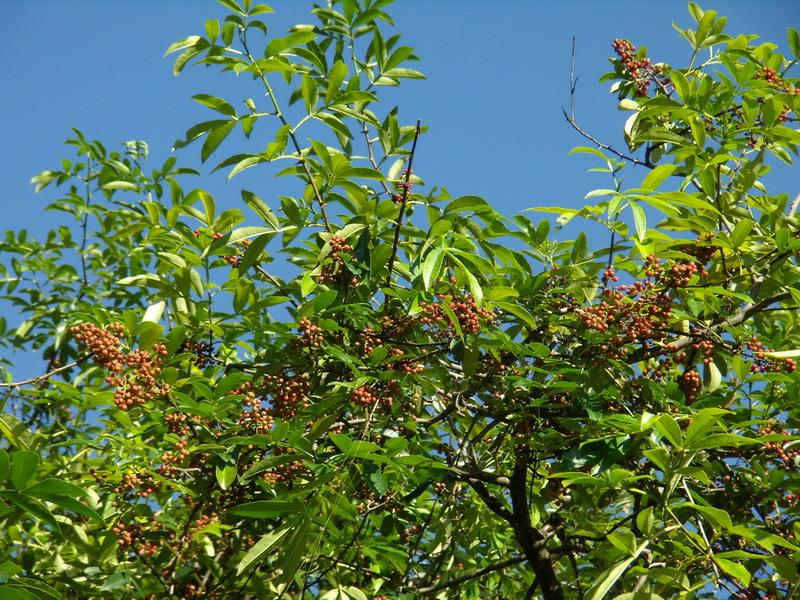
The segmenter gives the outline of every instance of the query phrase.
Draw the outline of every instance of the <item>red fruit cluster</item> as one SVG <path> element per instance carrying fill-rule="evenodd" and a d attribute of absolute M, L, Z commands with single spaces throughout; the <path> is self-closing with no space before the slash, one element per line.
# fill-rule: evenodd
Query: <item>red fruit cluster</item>
<path fill-rule="evenodd" d="M 794 458 L 800 456 L 800 449 L 789 449 L 788 451 L 780 441 L 764 442 L 764 448 L 769 451 L 773 452 L 781 462 L 783 467 L 788 470 L 794 469 L 796 465 Z M 791 434 L 785 430 L 777 428 L 771 424 L 761 428 L 759 433 L 763 436 L 776 434 L 788 436 Z"/>
<path fill-rule="evenodd" d="M 752 354 L 754 361 L 750 369 L 753 373 L 777 372 L 784 371 L 790 373 L 796 372 L 797 364 L 795 360 L 790 358 L 788 359 L 780 360 L 768 357 L 767 354 L 770 350 L 761 343 L 757 336 L 753 336 L 749 342 L 747 342 L 746 347 Z"/>
<path fill-rule="evenodd" d="M 358 333 L 358 338 L 352 343 L 360 352 L 362 356 L 369 356 L 377 346 L 383 345 L 383 340 L 380 335 L 376 333 L 373 329 L 368 327 Z"/>
<path fill-rule="evenodd" d="M 704 266 L 695 262 L 684 261 L 673 264 L 667 272 L 664 284 L 670 287 L 679 288 L 688 286 L 692 278 L 696 275 L 703 277 L 707 277 L 707 272 Z"/>
<path fill-rule="evenodd" d="M 120 349 L 121 342 L 120 337 L 124 335 L 125 329 L 121 323 L 111 323 L 104 329 L 90 323 L 80 323 L 70 327 L 70 332 L 80 344 L 87 348 L 92 355 L 95 362 L 113 372 L 121 372 L 125 365 L 125 355 Z"/>
<path fill-rule="evenodd" d="M 159 490 L 157 485 L 149 474 L 133 473 L 127 473 L 122 476 L 121 484 L 114 488 L 115 493 L 120 494 L 127 494 L 131 493 L 139 497 L 145 498 Z"/>
<path fill-rule="evenodd" d="M 142 528 L 139 524 L 125 524 L 120 522 L 111 527 L 112 532 L 117 536 L 119 548 L 124 549 L 133 546 L 136 541 L 141 538 Z"/>
<path fill-rule="evenodd" d="M 157 382 L 161 372 L 162 358 L 167 355 L 167 348 L 162 344 L 154 344 L 152 352 L 142 349 L 131 351 L 126 354 L 120 349 L 120 337 L 124 332 L 124 326 L 119 323 L 112 324 L 103 329 L 88 323 L 80 323 L 70 328 L 71 332 L 80 343 L 89 349 L 97 363 L 112 372 L 104 380 L 110 385 L 118 388 L 114 394 L 114 403 L 124 411 L 168 394 L 170 388 L 168 384 Z M 122 372 L 127 368 L 127 373 Z"/>
<path fill-rule="evenodd" d="M 345 265 L 345 261 L 342 254 L 353 251 L 352 246 L 347 243 L 345 239 L 337 236 L 333 236 L 328 240 L 331 250 L 327 258 L 329 259 L 323 266 L 320 274 L 317 279 L 321 283 L 341 284 L 346 283 L 357 286 L 358 280 L 348 272 Z"/>
<path fill-rule="evenodd" d="M 290 377 L 283 374 L 265 375 L 263 381 L 264 388 L 272 395 L 271 408 L 271 414 L 285 420 L 289 420 L 296 416 L 298 411 L 311 405 L 309 396 L 311 385 L 310 378 L 307 372 Z"/>
<path fill-rule="evenodd" d="M 351 395 L 351 400 L 356 404 L 369 407 L 373 406 L 379 401 L 379 397 L 375 393 L 370 387 L 365 385 L 352 390 Z"/>
<path fill-rule="evenodd" d="M 261 479 L 269 485 L 288 484 L 292 482 L 299 477 L 309 477 L 310 473 L 309 469 L 306 467 L 302 461 L 292 461 L 292 462 L 281 464 L 261 474 Z M 285 454 L 289 452 L 288 448 L 278 446 L 273 448 L 273 456 Z"/>
<path fill-rule="evenodd" d="M 188 448 L 188 440 L 182 439 L 176 443 L 175 451 L 166 451 L 162 454 L 161 459 L 162 463 L 158 470 L 161 475 L 168 478 L 174 476 L 180 466 L 190 454 Z"/>
<path fill-rule="evenodd" d="M 323 343 L 323 338 L 322 329 L 313 323 L 307 318 L 302 318 L 299 322 L 299 328 L 301 333 L 300 344 L 303 347 L 316 349 L 321 347 Z"/>
<path fill-rule="evenodd" d="M 679 387 L 684 394 L 688 403 L 692 403 L 698 397 L 702 387 L 702 381 L 699 372 L 695 369 L 691 369 L 684 372 L 680 378 L 678 383 Z"/>
<path fill-rule="evenodd" d="M 578 315 L 586 327 L 603 333 L 610 332 L 614 333 L 609 350 L 615 355 L 619 355 L 619 349 L 628 343 L 646 343 L 650 341 L 661 341 L 665 335 L 664 330 L 671 317 L 671 299 L 662 291 L 657 291 L 652 281 L 637 281 L 629 286 L 625 284 L 605 289 L 600 303 L 577 310 Z"/>
<path fill-rule="evenodd" d="M 175 412 L 164 415 L 164 421 L 167 426 L 170 433 L 181 435 L 187 435 L 190 431 L 187 421 L 189 420 L 189 416 L 185 413 L 178 412 Z"/>
<path fill-rule="evenodd" d="M 439 299 L 450 300 L 450 307 L 457 318 L 461 329 L 466 333 L 478 333 L 481 328 L 481 321 L 494 322 L 496 315 L 485 307 L 478 307 L 473 297 L 468 294 L 459 299 L 449 295 L 437 295 Z M 442 334 L 452 335 L 450 324 L 440 303 L 436 302 L 421 305 L 422 315 L 419 320 L 423 325 L 430 325 L 440 328 Z"/>
<path fill-rule="evenodd" d="M 214 522 L 218 520 L 218 514 L 215 512 L 211 512 L 211 513 L 200 516 L 192 525 L 191 529 L 193 533 L 195 533 L 203 529 Z"/>
<path fill-rule="evenodd" d="M 635 83 L 637 93 L 641 96 L 647 95 L 651 79 L 656 76 L 656 71 L 649 58 L 645 57 L 637 59 L 636 54 L 636 48 L 627 40 L 617 38 L 613 41 L 612 46 L 619 57 L 624 71 Z"/>
<path fill-rule="evenodd" d="M 616 274 L 615 270 L 609 266 L 604 272 L 602 277 L 602 281 L 604 285 L 610 282 L 615 282 L 619 281 L 619 278 Z"/>
<path fill-rule="evenodd" d="M 239 425 L 256 434 L 270 431 L 274 424 L 274 419 L 268 407 L 263 406 L 263 397 L 255 391 L 255 385 L 251 382 L 246 382 L 238 388 L 232 391 L 233 394 L 244 396 L 243 405 L 238 422 Z"/>
<path fill-rule="evenodd" d="M 170 389 L 169 384 L 157 381 L 161 373 L 162 358 L 168 354 L 166 346 L 162 344 L 154 344 L 152 352 L 142 349 L 131 351 L 125 358 L 125 362 L 129 370 L 124 374 L 112 374 L 105 379 L 108 384 L 117 388 L 114 394 L 114 403 L 122 410 L 127 410 L 137 405 L 141 405 L 167 395 Z"/>
<path fill-rule="evenodd" d="M 200 368 L 205 368 L 212 360 L 212 345 L 208 342 L 197 342 L 190 339 L 186 339 L 181 343 L 180 351 L 194 354 L 195 356 L 194 364 Z"/>
<path fill-rule="evenodd" d="M 235 268 L 240 266 L 241 260 L 241 256 L 231 255 L 229 256 L 225 256 L 223 257 L 226 262 L 230 265 Z"/>

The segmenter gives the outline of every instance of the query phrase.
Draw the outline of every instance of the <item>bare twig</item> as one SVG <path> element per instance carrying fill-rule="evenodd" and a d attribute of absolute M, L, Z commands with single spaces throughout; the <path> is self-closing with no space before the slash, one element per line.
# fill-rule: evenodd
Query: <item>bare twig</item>
<path fill-rule="evenodd" d="M 481 577 L 489 573 L 507 568 L 507 567 L 521 563 L 527 560 L 524 556 L 516 556 L 489 566 L 477 571 L 458 577 L 437 585 L 418 589 L 417 592 L 420 594 L 430 594 L 459 585 L 464 582 Z"/>
<path fill-rule="evenodd" d="M 575 38 L 574 35 L 572 39 L 571 56 L 570 77 L 569 84 L 570 96 L 569 105 L 570 109 L 562 108 L 562 112 L 568 124 L 583 137 L 591 142 L 599 148 L 609 152 L 621 159 L 629 162 L 635 165 L 653 168 L 653 165 L 646 161 L 641 160 L 621 152 L 609 145 L 602 142 L 587 132 L 578 125 L 575 112 L 575 105 L 577 82 L 577 78 L 575 74 Z"/>
<path fill-rule="evenodd" d="M 91 355 L 85 355 L 77 360 L 49 371 L 41 375 L 31 378 L 15 382 L 5 383 L 0 383 L 0 388 L 13 388 L 42 383 L 44 381 L 57 374 L 70 369 L 78 365 L 89 357 Z"/>
<path fill-rule="evenodd" d="M 298 155 L 298 161 L 303 168 L 321 212 L 327 232 L 332 232 L 327 212 L 326 203 L 322 196 L 305 158 L 302 153 L 294 131 L 289 126 L 289 136 Z M 239 35 L 240 41 L 247 57 L 263 84 L 272 103 L 277 116 L 284 127 L 289 125 L 277 101 L 277 98 L 265 74 L 258 65 L 251 53 L 247 44 L 246 37 L 246 30 L 242 29 Z"/>
<path fill-rule="evenodd" d="M 416 124 L 416 128 L 408 163 L 405 174 L 400 212 L 397 221 L 394 236 L 392 250 L 388 264 L 388 270 L 386 284 L 387 288 L 391 287 L 391 280 L 394 262 L 396 257 L 399 241 L 400 230 L 402 225 L 402 220 L 406 209 L 409 191 L 409 184 L 417 143 L 421 128 L 421 124 L 419 119 Z M 385 300 L 388 302 L 388 295 Z"/>

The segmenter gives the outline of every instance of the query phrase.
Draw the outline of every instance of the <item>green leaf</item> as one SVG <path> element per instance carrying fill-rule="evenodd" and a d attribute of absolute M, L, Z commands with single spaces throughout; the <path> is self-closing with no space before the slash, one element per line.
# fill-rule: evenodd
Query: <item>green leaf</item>
<path fill-rule="evenodd" d="M 280 465 L 297 461 L 301 459 L 300 455 L 293 453 L 286 453 L 267 457 L 258 461 L 244 472 L 241 476 L 241 480 L 245 481 L 262 472 Z"/>
<path fill-rule="evenodd" d="M 689 92 L 690 88 L 689 83 L 685 75 L 679 71 L 673 70 L 668 74 L 673 84 L 683 103 L 686 104 L 689 97 Z"/>
<path fill-rule="evenodd" d="M 666 179 L 670 177 L 677 167 L 675 164 L 664 164 L 656 167 L 648 173 L 642 182 L 641 187 L 649 191 L 654 191 L 660 187 Z"/>
<path fill-rule="evenodd" d="M 0 447 L 0 487 L 4 484 L 10 473 L 11 468 L 10 463 L 10 458 L 8 452 L 4 449 Z"/>
<path fill-rule="evenodd" d="M 188 48 L 193 47 L 202 39 L 200 35 L 191 35 L 184 39 L 173 43 L 169 45 L 164 55 L 165 57 L 174 52 Z"/>
<path fill-rule="evenodd" d="M 266 57 L 275 56 L 288 49 L 293 47 L 302 45 L 316 38 L 316 34 L 312 31 L 300 31 L 288 34 L 286 37 L 273 39 L 268 45 L 266 49 Z"/>
<path fill-rule="evenodd" d="M 765 355 L 772 358 L 782 359 L 795 358 L 800 357 L 800 349 L 795 349 L 791 350 L 779 351 L 769 352 L 765 352 Z"/>
<path fill-rule="evenodd" d="M 33 452 L 25 450 L 19 450 L 11 453 L 11 470 L 10 479 L 14 487 L 19 490 L 23 489 L 36 473 L 40 459 L 39 455 Z"/>
<path fill-rule="evenodd" d="M 257 501 L 241 504 L 233 508 L 228 511 L 230 515 L 249 518 L 264 519 L 274 518 L 281 515 L 288 514 L 299 514 L 304 512 L 304 504 L 298 501 L 265 500 L 263 501 Z"/>
<path fill-rule="evenodd" d="M 231 232 L 228 242 L 230 244 L 234 244 L 246 239 L 262 236 L 266 234 L 276 234 L 280 232 L 280 230 L 275 230 L 271 228 L 256 226 L 249 226 L 247 227 L 237 228 Z"/>
<path fill-rule="evenodd" d="M 535 330 L 538 326 L 535 318 L 527 309 L 520 305 L 509 302 L 501 301 L 497 301 L 493 303 L 499 308 L 517 317 L 532 330 Z"/>
<path fill-rule="evenodd" d="M 755 224 L 753 220 L 748 218 L 743 218 L 738 221 L 731 235 L 731 243 L 734 248 L 738 248 L 746 239 L 752 230 Z"/>
<path fill-rule="evenodd" d="M 223 99 L 205 94 L 197 94 L 191 97 L 201 104 L 222 113 L 232 117 L 236 116 L 236 112 L 233 106 L 224 100 Z"/>
<path fill-rule="evenodd" d="M 107 183 L 102 186 L 103 189 L 108 191 L 115 190 L 121 190 L 138 191 L 139 187 L 135 183 L 124 181 L 112 181 Z"/>
<path fill-rule="evenodd" d="M 201 150 L 201 161 L 204 163 L 230 133 L 236 125 L 236 120 L 230 120 L 224 124 L 209 131 Z"/>
<path fill-rule="evenodd" d="M 60 531 L 60 527 L 51 512 L 42 504 L 32 498 L 12 492 L 0 491 L 0 497 L 4 498 L 28 514 L 46 523 L 52 527 L 57 531 Z"/>
<path fill-rule="evenodd" d="M 235 465 L 226 465 L 223 467 L 216 466 L 215 471 L 216 479 L 220 487 L 223 491 L 228 489 L 235 480 L 237 475 L 237 470 Z"/>
<path fill-rule="evenodd" d="M 689 507 L 703 514 L 715 525 L 723 528 L 726 530 L 730 530 L 733 526 L 733 525 L 730 515 L 724 510 L 708 506 L 700 505 L 689 502 L 678 505 L 681 507 Z"/>
<path fill-rule="evenodd" d="M 346 77 L 348 72 L 347 66 L 341 60 L 337 60 L 329 71 L 328 78 L 328 85 L 326 93 L 326 102 L 330 103 L 333 98 L 337 95 L 339 88 Z"/>
<path fill-rule="evenodd" d="M 381 181 L 385 179 L 385 177 L 382 172 L 368 167 L 347 167 L 338 172 L 336 176 L 347 178 L 354 177 L 363 178 Z"/>
<path fill-rule="evenodd" d="M 246 570 L 249 566 L 260 558 L 266 553 L 292 529 L 288 525 L 281 528 L 263 535 L 248 551 L 237 566 L 236 574 L 239 575 Z"/>
<path fill-rule="evenodd" d="M 789 27 L 787 33 L 787 40 L 790 48 L 793 54 L 796 59 L 800 60 L 800 34 L 796 29 Z"/>
<path fill-rule="evenodd" d="M 670 444 L 677 448 L 681 448 L 683 444 L 683 435 L 681 435 L 681 429 L 672 417 L 672 415 L 661 415 L 655 425 L 659 433 L 669 440 Z"/>
<path fill-rule="evenodd" d="M 743 565 L 730 560 L 713 556 L 714 562 L 726 573 L 737 579 L 746 587 L 750 585 L 751 579 L 751 575 L 748 569 Z"/>
<path fill-rule="evenodd" d="M 53 478 L 48 478 L 24 490 L 26 494 L 36 496 L 44 495 L 49 496 L 55 495 L 66 496 L 76 498 L 89 496 L 88 492 L 82 488 L 61 480 Z"/>
<path fill-rule="evenodd" d="M 645 240 L 647 233 L 646 215 L 644 209 L 637 203 L 630 201 L 630 207 L 633 215 L 634 223 L 638 238 L 641 243 Z"/>
<path fill-rule="evenodd" d="M 438 279 L 440 273 L 445 252 L 442 248 L 436 248 L 428 253 L 422 267 L 423 283 L 426 291 L 431 289 L 431 284 Z"/>
<path fill-rule="evenodd" d="M 160 321 L 164 311 L 166 307 L 166 302 L 162 300 L 148 306 L 142 319 L 143 322 L 148 322 L 157 323 Z"/>
<path fill-rule="evenodd" d="M 219 4 L 227 8 L 233 12 L 243 16 L 247 15 L 242 8 L 238 4 L 235 0 L 217 0 Z"/>
<path fill-rule="evenodd" d="M 650 541 L 646 541 L 639 546 L 631 557 L 616 564 L 599 575 L 587 592 L 585 596 L 586 600 L 600 600 L 605 597 L 628 568 L 648 545 Z"/>
<path fill-rule="evenodd" d="M 755 444 L 761 443 L 759 441 L 739 435 L 726 433 L 724 434 L 713 434 L 699 439 L 689 446 L 692 449 L 710 449 L 726 447 L 737 447 L 742 445 Z"/>

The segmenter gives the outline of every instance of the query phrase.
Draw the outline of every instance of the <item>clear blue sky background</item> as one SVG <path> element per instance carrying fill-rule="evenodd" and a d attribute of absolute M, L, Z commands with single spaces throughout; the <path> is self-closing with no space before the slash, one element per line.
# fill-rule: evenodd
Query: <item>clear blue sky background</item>
<path fill-rule="evenodd" d="M 570 148 L 586 143 L 565 124 L 560 108 L 568 102 L 569 47 L 572 35 L 577 37 L 578 119 L 584 127 L 602 139 L 622 147 L 621 127 L 627 113 L 617 112 L 615 99 L 597 79 L 607 70 L 612 40 L 619 36 L 648 47 L 653 60 L 683 66 L 691 53 L 670 24 L 692 25 L 684 0 L 563 0 L 551 3 L 528 0 L 399 0 L 389 8 L 405 44 L 416 47 L 427 81 L 409 81 L 387 96 L 401 107 L 401 119 L 409 124 L 418 118 L 431 127 L 420 146 L 415 170 L 430 184 L 445 185 L 454 195 L 478 194 L 509 215 L 537 205 L 580 206 L 587 191 L 609 185 L 603 176 L 584 172 L 595 163 L 587 157 L 567 155 Z M 27 228 L 34 236 L 59 223 L 61 215 L 41 210 L 57 191 L 34 195 L 29 177 L 42 170 L 55 167 L 73 151 L 62 144 L 74 126 L 116 150 L 125 139 L 144 139 L 150 143 L 153 168 L 169 156 L 171 143 L 195 122 L 217 117 L 190 98 L 201 92 L 225 97 L 239 109 L 243 99 L 251 95 L 264 107 L 257 85 L 244 78 L 237 81 L 201 67 L 189 67 L 178 79 L 171 75 L 172 59 L 161 58 L 168 43 L 202 31 L 205 18 L 225 18 L 226 10 L 211 0 L 41 0 L 5 2 L 0 31 L 2 146 L 3 228 Z M 757 33 L 765 40 L 779 42 L 785 52 L 786 26 L 800 26 L 799 0 L 727 0 L 700 3 L 729 17 L 728 33 Z M 228 183 L 221 172 L 191 184 L 211 190 L 222 207 L 242 206 L 238 191 L 244 185 L 267 200 L 285 192 L 285 183 L 255 169 Z M 312 23 L 311 2 L 303 0 L 272 0 L 276 13 L 265 17 L 274 35 L 282 35 L 293 23 Z M 785 168 L 783 175 L 770 178 L 771 188 L 794 195 L 800 187 Z M 203 170 L 206 174 L 217 161 L 243 148 L 241 140 L 225 142 Z M 179 152 L 179 162 L 193 167 L 199 165 L 199 143 Z M 260 124 L 249 147 L 261 149 L 271 138 L 272 129 Z M 629 172 L 627 186 L 635 185 L 644 174 Z M 596 247 L 606 242 L 605 238 L 591 240 Z"/>

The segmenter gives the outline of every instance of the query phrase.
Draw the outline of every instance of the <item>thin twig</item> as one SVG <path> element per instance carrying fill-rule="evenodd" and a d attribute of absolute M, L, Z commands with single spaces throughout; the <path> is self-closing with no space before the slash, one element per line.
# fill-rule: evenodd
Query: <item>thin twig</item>
<path fill-rule="evenodd" d="M 575 75 L 575 38 L 573 35 L 572 42 L 571 55 L 570 78 L 569 83 L 570 97 L 569 104 L 570 108 L 569 113 L 566 108 L 562 108 L 562 112 L 568 124 L 582 136 L 594 144 L 599 148 L 607 151 L 613 154 L 619 158 L 627 161 L 635 165 L 642 166 L 652 169 L 654 166 L 647 161 L 643 161 L 631 156 L 625 154 L 617 150 L 611 146 L 602 142 L 581 128 L 577 122 L 575 112 L 575 105 L 577 82 L 577 78 Z"/>
<path fill-rule="evenodd" d="M 298 155 L 298 161 L 302 166 L 311 186 L 316 200 L 317 200 L 326 228 L 328 232 L 332 231 L 326 208 L 326 204 L 324 200 L 308 165 L 307 159 L 302 154 L 301 149 L 294 132 L 289 125 L 277 101 L 277 98 L 265 74 L 260 68 L 251 53 L 247 44 L 246 37 L 246 30 L 242 29 L 239 34 L 240 41 L 247 57 L 250 63 L 255 69 L 258 76 L 262 82 L 270 99 L 271 100 L 277 116 L 281 123 L 289 128 L 289 136 Z"/>
<path fill-rule="evenodd" d="M 408 163 L 405 174 L 401 206 L 394 234 L 392 252 L 389 260 L 386 287 L 390 289 L 394 262 L 396 257 L 399 241 L 399 236 L 403 218 L 407 204 L 409 189 L 409 182 L 418 139 L 421 128 L 421 124 L 419 119 L 416 124 L 416 128 Z M 388 302 L 388 294 L 385 301 Z"/>
<path fill-rule="evenodd" d="M 41 375 L 31 378 L 15 382 L 5 383 L 0 383 L 0 388 L 12 388 L 26 386 L 24 385 L 38 384 L 61 372 L 68 370 L 78 365 L 92 355 L 87 354 L 77 360 L 57 368 L 51 370 Z"/>
<path fill-rule="evenodd" d="M 429 594 L 453 587 L 462 583 L 482 576 L 489 573 L 507 568 L 507 567 L 521 563 L 527 560 L 525 556 L 517 556 L 505 560 L 477 571 L 450 580 L 443 583 L 417 590 L 418 594 Z"/>

